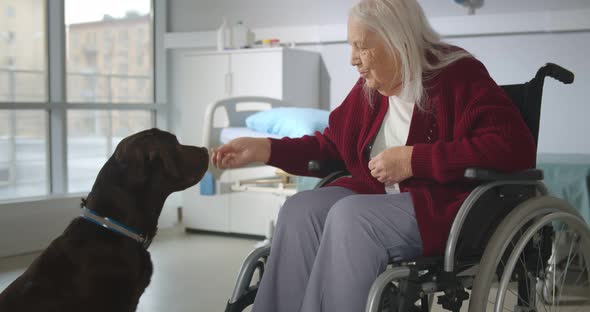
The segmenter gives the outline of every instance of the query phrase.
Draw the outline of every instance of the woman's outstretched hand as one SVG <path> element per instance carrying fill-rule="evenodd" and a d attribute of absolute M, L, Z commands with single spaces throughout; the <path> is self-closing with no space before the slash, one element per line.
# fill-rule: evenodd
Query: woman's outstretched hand
<path fill-rule="evenodd" d="M 368 164 L 372 176 L 386 185 L 391 185 L 402 181 L 409 178 L 413 175 L 411 163 L 411 158 L 413 147 L 411 146 L 399 146 L 395 147 L 389 148 L 380 153 L 370 160 Z"/>
<path fill-rule="evenodd" d="M 212 163 L 218 168 L 222 169 L 237 168 L 241 167 L 253 162 L 260 162 L 267 163 L 270 157 L 270 140 L 266 138 L 257 138 L 243 137 L 232 140 L 228 143 L 212 149 L 211 154 Z"/>

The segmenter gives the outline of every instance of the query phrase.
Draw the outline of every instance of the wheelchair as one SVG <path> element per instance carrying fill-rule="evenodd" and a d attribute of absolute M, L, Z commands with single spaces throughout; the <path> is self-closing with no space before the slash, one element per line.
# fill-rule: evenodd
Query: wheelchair
<path fill-rule="evenodd" d="M 550 196 L 542 181 L 543 171 L 534 169 L 508 174 L 477 168 L 466 169 L 465 177 L 479 183 L 463 203 L 453 222 L 443 255 L 434 257 L 419 257 L 392 263 L 373 283 L 367 299 L 366 312 L 387 311 L 391 312 L 430 311 L 436 293 L 438 303 L 443 309 L 458 312 L 467 299 L 470 312 L 493 311 L 497 312 L 508 311 L 532 312 L 543 311 L 590 311 L 590 229 L 578 212 L 563 200 Z M 526 83 L 501 86 L 517 106 L 537 144 L 538 138 L 542 92 L 545 77 L 551 77 L 568 85 L 574 81 L 573 73 L 557 65 L 549 63 L 539 69 L 533 79 Z M 242 311 L 254 302 L 259 283 L 264 273 L 264 266 L 271 251 L 269 245 L 254 249 L 246 258 L 239 272 L 235 287 L 226 307 L 226 312 Z M 322 170 L 327 173 L 338 166 L 311 161 L 309 170 Z M 328 174 L 316 187 L 320 187 L 348 173 L 340 171 Z"/>

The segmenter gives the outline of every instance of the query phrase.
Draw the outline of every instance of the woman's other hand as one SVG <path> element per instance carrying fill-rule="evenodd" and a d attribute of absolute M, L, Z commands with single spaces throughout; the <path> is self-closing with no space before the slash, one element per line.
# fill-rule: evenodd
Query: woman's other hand
<path fill-rule="evenodd" d="M 368 164 L 372 176 L 386 185 L 391 185 L 402 181 L 411 177 L 412 176 L 411 159 L 413 147 L 411 146 L 400 146 L 389 148 L 380 153 L 370 160 Z"/>
<path fill-rule="evenodd" d="M 212 148 L 211 158 L 212 162 L 216 167 L 221 169 L 238 168 L 253 162 L 261 162 L 265 163 L 269 160 L 270 154 L 270 140 L 266 138 L 259 138 L 242 137 L 233 140 L 217 148 Z"/>

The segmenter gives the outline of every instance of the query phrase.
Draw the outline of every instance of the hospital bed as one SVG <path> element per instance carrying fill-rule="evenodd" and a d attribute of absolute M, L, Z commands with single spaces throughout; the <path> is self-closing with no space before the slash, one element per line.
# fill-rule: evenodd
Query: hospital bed
<path fill-rule="evenodd" d="M 272 232 L 272 228 L 280 207 L 286 198 L 303 189 L 313 188 L 319 179 L 296 177 L 287 174 L 273 167 L 258 163 L 243 168 L 220 170 L 210 164 L 209 171 L 201 181 L 198 188 L 183 194 L 185 202 L 192 204 L 183 206 L 183 222 L 188 232 L 216 232 L 262 236 L 269 238 Z M 249 96 L 247 97 L 233 97 L 221 99 L 209 105 L 206 110 L 203 126 L 203 145 L 209 149 L 217 147 L 238 137 L 270 137 L 279 138 L 283 136 L 265 132 L 255 131 L 246 126 L 246 118 L 264 110 L 271 114 L 273 108 L 285 107 L 289 109 L 304 110 L 305 102 L 296 106 L 281 100 L 270 98 Z M 326 118 L 326 124 L 328 111 L 324 111 Z"/>
<path fill-rule="evenodd" d="M 257 112 L 283 107 L 294 107 L 289 103 L 281 100 L 265 97 L 246 96 L 248 97 L 233 97 L 222 99 L 211 104 L 206 111 L 203 140 L 205 147 L 210 148 L 219 146 L 239 137 L 262 137 L 281 138 L 281 135 L 252 130 L 246 126 L 246 118 Z M 303 178 L 291 176 L 275 168 L 261 164 L 254 164 L 245 168 L 226 170 L 221 170 L 211 166 L 209 171 L 215 183 L 214 189 L 216 194 L 221 194 L 229 192 L 242 191 L 270 192 L 275 194 L 289 196 L 302 189 L 312 188 L 319 179 L 311 178 Z M 222 178 L 222 174 L 231 176 L 230 182 Z"/>

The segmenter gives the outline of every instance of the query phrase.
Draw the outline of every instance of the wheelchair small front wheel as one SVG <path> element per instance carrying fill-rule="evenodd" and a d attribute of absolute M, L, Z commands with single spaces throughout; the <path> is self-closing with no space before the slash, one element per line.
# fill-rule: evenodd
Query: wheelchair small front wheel
<path fill-rule="evenodd" d="M 384 311 L 391 312 L 405 312 L 424 311 L 415 305 L 419 299 L 419 290 L 415 284 L 411 284 L 408 280 L 412 274 L 418 274 L 410 268 L 403 266 L 396 267 L 394 266 L 381 273 L 373 283 L 369 292 L 365 312 L 380 312 Z"/>

